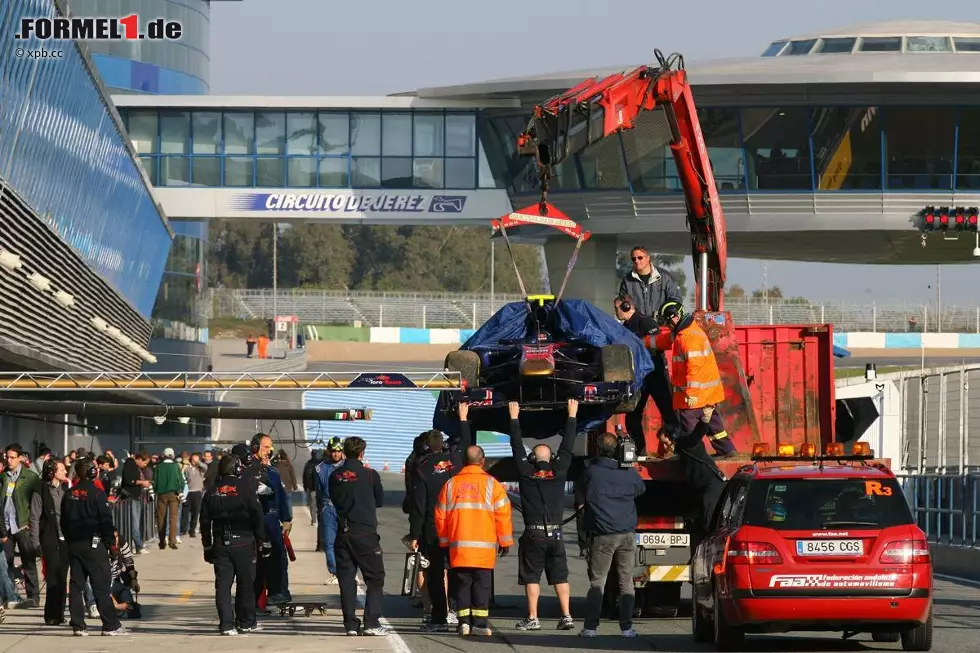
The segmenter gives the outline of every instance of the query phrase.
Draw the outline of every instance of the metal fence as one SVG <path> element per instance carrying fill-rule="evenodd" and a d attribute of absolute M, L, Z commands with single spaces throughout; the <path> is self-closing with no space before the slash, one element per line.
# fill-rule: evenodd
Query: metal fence
<path fill-rule="evenodd" d="M 980 474 L 949 475 L 933 474 L 905 476 L 902 480 L 906 496 L 919 526 L 926 534 L 929 542 L 940 545 L 980 549 Z"/>
<path fill-rule="evenodd" d="M 119 531 L 121 542 L 133 542 L 133 528 L 139 528 L 142 535 L 142 541 L 146 543 L 151 542 L 157 538 L 157 532 L 155 520 L 155 502 L 146 497 L 142 499 L 118 499 L 110 503 L 113 517 L 113 523 Z M 134 524 L 131 507 L 134 500 L 141 504 L 140 517 Z"/>
<path fill-rule="evenodd" d="M 436 328 L 477 328 L 505 303 L 522 300 L 519 295 L 508 295 L 306 290 L 281 290 L 275 293 L 270 289 L 243 290 L 219 288 L 209 290 L 209 318 L 270 319 L 275 315 L 296 315 L 303 323 L 321 325 L 346 325 Z M 838 332 L 923 332 L 980 333 L 980 306 L 943 306 L 939 316 L 934 305 L 904 301 L 860 303 L 844 301 L 822 301 L 726 299 L 725 306 L 738 324 L 791 324 L 832 323 Z"/>

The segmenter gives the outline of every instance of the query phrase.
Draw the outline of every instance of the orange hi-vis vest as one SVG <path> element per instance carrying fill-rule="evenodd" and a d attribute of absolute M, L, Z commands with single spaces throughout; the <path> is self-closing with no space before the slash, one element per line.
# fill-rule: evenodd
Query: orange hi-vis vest
<path fill-rule="evenodd" d="M 467 465 L 443 486 L 434 513 L 436 530 L 441 547 L 449 547 L 450 567 L 493 569 L 497 558 L 497 547 L 513 547 L 511 508 L 510 501 L 503 486 L 478 465 Z"/>
<path fill-rule="evenodd" d="M 700 326 L 693 322 L 675 334 L 665 329 L 653 338 L 653 348 L 670 353 L 670 377 L 673 394 L 672 406 L 675 410 L 691 408 L 697 409 L 721 403 L 725 398 L 720 372 L 708 337 Z M 697 400 L 693 406 L 687 406 L 686 397 L 693 397 Z M 648 348 L 651 343 L 651 335 L 645 338 Z"/>

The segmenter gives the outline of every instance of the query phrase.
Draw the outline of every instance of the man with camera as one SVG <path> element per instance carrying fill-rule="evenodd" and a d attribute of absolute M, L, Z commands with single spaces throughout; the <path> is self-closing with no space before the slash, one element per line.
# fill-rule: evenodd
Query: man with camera
<path fill-rule="evenodd" d="M 525 587 L 528 609 L 527 617 L 516 625 L 516 629 L 524 631 L 541 629 L 537 611 L 540 594 L 540 580 L 543 571 L 549 584 L 553 586 L 559 601 L 562 616 L 558 624 L 558 629 L 567 631 L 575 627 L 570 612 L 570 589 L 568 581 L 568 567 L 562 528 L 566 483 L 573 456 L 573 449 L 577 428 L 578 400 L 569 399 L 566 427 L 557 453 L 553 453 L 549 446 L 543 443 L 535 446 L 529 456 L 525 454 L 519 417 L 520 407 L 517 401 L 509 402 L 510 428 L 510 444 L 516 463 L 525 529 L 519 541 L 519 583 Z"/>
<path fill-rule="evenodd" d="M 588 573 L 590 579 L 584 628 L 579 634 L 583 637 L 596 637 L 599 624 L 606 581 L 612 566 L 616 566 L 620 594 L 619 603 L 619 622 L 623 637 L 637 637 L 632 622 L 634 599 L 633 570 L 636 545 L 635 533 L 638 519 L 635 500 L 646 491 L 644 483 L 635 467 L 623 465 L 620 460 L 620 440 L 615 434 L 606 432 L 598 438 L 596 459 L 586 468 L 581 481 L 581 496 L 576 498 L 576 503 L 586 505 L 586 527 L 589 537 Z"/>

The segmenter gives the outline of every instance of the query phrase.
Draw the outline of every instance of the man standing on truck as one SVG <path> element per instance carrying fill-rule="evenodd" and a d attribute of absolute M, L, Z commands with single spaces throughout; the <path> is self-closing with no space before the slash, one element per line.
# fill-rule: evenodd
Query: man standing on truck
<path fill-rule="evenodd" d="M 579 633 L 583 637 L 596 637 L 599 624 L 607 578 L 612 567 L 616 568 L 619 591 L 619 622 L 623 637 L 637 637 L 632 622 L 634 600 L 633 571 L 636 553 L 636 530 L 638 522 L 636 499 L 644 493 L 646 486 L 635 467 L 622 468 L 618 459 L 619 438 L 615 434 L 606 432 L 598 438 L 597 457 L 586 469 L 582 478 L 582 502 L 586 507 L 586 526 L 589 536 L 588 572 L 590 583 L 587 599 L 584 629 Z"/>
<path fill-rule="evenodd" d="M 702 328 L 694 322 L 694 316 L 685 314 L 680 302 L 671 300 L 664 303 L 658 311 L 659 322 L 669 329 L 654 338 L 655 349 L 664 352 L 670 351 L 671 365 L 670 376 L 673 389 L 673 407 L 676 412 L 680 434 L 687 435 L 693 433 L 706 405 L 714 409 L 707 433 L 717 456 L 730 457 L 736 453 L 717 407 L 725 398 L 720 372 L 708 337 Z"/>
<path fill-rule="evenodd" d="M 654 265 L 647 247 L 637 245 L 632 248 L 630 256 L 633 269 L 621 282 L 618 294 L 616 316 L 623 321 L 625 326 L 642 340 L 656 325 L 650 326 L 650 319 L 654 320 L 658 310 L 666 301 L 682 302 L 681 292 L 671 275 L 663 268 Z M 651 351 L 654 367 L 643 381 L 640 400 L 634 410 L 626 418 L 626 429 L 638 447 L 638 455 L 645 455 L 645 439 L 642 428 L 644 409 L 648 398 L 652 397 L 657 405 L 664 426 L 669 427 L 676 423 L 670 400 L 670 387 L 667 375 L 667 366 L 663 356 Z"/>
<path fill-rule="evenodd" d="M 540 577 L 545 572 L 548 583 L 553 586 L 559 601 L 562 616 L 558 624 L 558 630 L 571 630 L 575 625 L 570 613 L 570 595 L 569 576 L 562 526 L 564 508 L 565 486 L 573 456 L 573 449 L 577 428 L 578 400 L 567 399 L 568 416 L 564 433 L 557 454 L 553 454 L 549 446 L 545 444 L 536 445 L 529 456 L 525 454 L 519 417 L 520 407 L 517 401 L 509 402 L 510 428 L 510 444 L 517 468 L 525 530 L 519 541 L 519 584 L 525 586 L 528 609 L 527 617 L 516 625 L 516 629 L 524 631 L 541 629 L 537 611 L 540 594 Z"/>

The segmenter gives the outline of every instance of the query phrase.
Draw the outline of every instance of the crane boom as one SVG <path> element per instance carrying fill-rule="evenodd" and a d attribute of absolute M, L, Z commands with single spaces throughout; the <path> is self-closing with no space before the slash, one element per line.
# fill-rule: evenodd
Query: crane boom
<path fill-rule="evenodd" d="M 723 291 L 726 279 L 727 259 L 727 237 L 724 217 L 691 88 L 680 55 L 675 54 L 666 59 L 658 49 L 656 53 L 659 66 L 641 66 L 630 72 L 589 79 L 535 107 L 533 115 L 527 128 L 518 138 L 518 149 L 522 155 L 535 157 L 542 189 L 539 211 L 543 216 L 548 214 L 548 182 L 552 177 L 552 168 L 566 158 L 603 139 L 634 127 L 640 112 L 663 108 L 671 131 L 671 148 L 685 196 L 697 284 L 697 310 L 723 311 Z"/>

